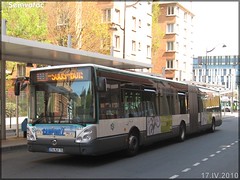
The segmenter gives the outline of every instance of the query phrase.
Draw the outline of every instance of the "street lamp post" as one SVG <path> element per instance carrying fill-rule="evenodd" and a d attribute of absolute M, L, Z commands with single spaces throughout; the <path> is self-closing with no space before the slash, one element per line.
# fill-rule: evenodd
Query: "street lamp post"
<path fill-rule="evenodd" d="M 209 53 L 215 50 L 217 46 L 218 47 L 220 44 L 216 45 L 215 47 L 210 50 L 207 50 L 206 48 L 206 54 L 205 67 L 205 83 L 207 83 L 207 69 L 208 59 L 207 61 L 208 57 L 208 53 Z M 224 44 L 223 43 L 222 48 L 228 47 Z"/>

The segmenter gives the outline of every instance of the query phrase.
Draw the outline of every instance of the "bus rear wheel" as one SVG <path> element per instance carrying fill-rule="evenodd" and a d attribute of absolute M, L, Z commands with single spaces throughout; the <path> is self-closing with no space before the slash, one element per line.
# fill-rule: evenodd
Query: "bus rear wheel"
<path fill-rule="evenodd" d="M 130 133 L 128 137 L 128 146 L 126 151 L 126 155 L 130 157 L 133 156 L 134 156 L 138 153 L 139 147 L 139 138 L 137 133 L 133 131 L 133 132 Z"/>
<path fill-rule="evenodd" d="M 210 132 L 214 133 L 212 132 L 214 132 L 216 127 L 215 124 L 215 120 L 213 118 L 211 127 Z"/>
<path fill-rule="evenodd" d="M 178 138 L 179 142 L 183 142 L 185 140 L 186 136 L 186 128 L 185 123 L 182 122 L 180 125 Z"/>

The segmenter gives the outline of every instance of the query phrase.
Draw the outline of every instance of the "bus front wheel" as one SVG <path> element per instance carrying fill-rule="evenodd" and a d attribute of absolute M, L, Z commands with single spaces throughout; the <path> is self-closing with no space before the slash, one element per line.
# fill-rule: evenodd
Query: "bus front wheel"
<path fill-rule="evenodd" d="M 133 132 L 130 133 L 128 137 L 128 146 L 126 152 L 127 156 L 133 156 L 137 154 L 139 149 L 139 140 L 138 133 L 137 133 L 133 131 Z"/>

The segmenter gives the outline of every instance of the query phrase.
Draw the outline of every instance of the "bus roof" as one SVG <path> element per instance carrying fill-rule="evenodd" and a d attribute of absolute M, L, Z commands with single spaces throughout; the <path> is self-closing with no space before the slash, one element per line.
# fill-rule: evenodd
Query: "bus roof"
<path fill-rule="evenodd" d="M 167 82 L 172 82 L 180 85 L 195 86 L 195 87 L 204 89 L 206 90 L 215 91 L 217 90 L 210 89 L 206 87 L 194 85 L 189 84 L 185 82 L 181 82 L 164 78 L 154 75 L 152 75 L 140 72 L 132 71 L 128 70 L 124 70 L 116 68 L 104 66 L 103 65 L 91 64 L 71 64 L 69 65 L 63 65 L 53 66 L 43 67 L 30 70 L 33 71 L 37 71 L 57 69 L 65 68 L 82 67 L 93 67 L 96 69 L 108 70 L 109 71 L 122 73 L 135 76 L 139 76 L 140 77 L 153 79 L 157 80 L 161 80 Z"/>
<path fill-rule="evenodd" d="M 164 81 L 174 82 L 176 83 L 188 85 L 187 83 L 183 82 L 176 81 L 167 79 L 154 75 L 146 74 L 147 73 L 133 71 L 120 69 L 96 64 L 72 64 L 68 65 L 61 65 L 53 66 L 43 67 L 30 70 L 33 71 L 40 71 L 49 70 L 65 68 L 82 67 L 93 67 L 97 69 L 109 70 L 110 71 L 122 73 L 137 76 L 135 75 L 147 78 L 163 80 Z"/>

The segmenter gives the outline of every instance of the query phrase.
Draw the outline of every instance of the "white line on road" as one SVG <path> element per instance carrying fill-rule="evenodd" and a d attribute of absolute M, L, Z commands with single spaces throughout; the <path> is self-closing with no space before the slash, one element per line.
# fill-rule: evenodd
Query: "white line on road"
<path fill-rule="evenodd" d="M 178 177 L 180 175 L 174 175 L 169 178 L 170 179 L 174 179 Z"/>
<path fill-rule="evenodd" d="M 215 155 L 216 154 L 212 154 L 208 157 L 214 157 Z"/>
<path fill-rule="evenodd" d="M 198 162 L 192 165 L 195 166 L 195 167 L 201 164 Z"/>
<path fill-rule="evenodd" d="M 202 161 L 207 161 L 208 159 L 209 158 L 206 158 L 202 159 Z"/>
<path fill-rule="evenodd" d="M 181 171 L 183 172 L 187 172 L 191 170 L 191 168 L 187 168 L 183 170 Z"/>
<path fill-rule="evenodd" d="M 216 153 L 220 153 L 222 151 L 216 151 Z"/>
<path fill-rule="evenodd" d="M 226 150 L 226 148 L 222 148 L 222 150 Z"/>

